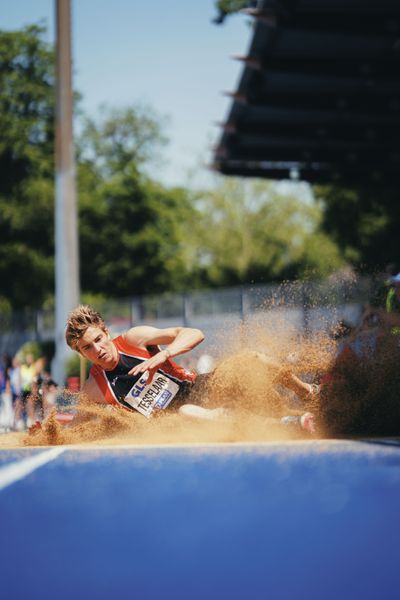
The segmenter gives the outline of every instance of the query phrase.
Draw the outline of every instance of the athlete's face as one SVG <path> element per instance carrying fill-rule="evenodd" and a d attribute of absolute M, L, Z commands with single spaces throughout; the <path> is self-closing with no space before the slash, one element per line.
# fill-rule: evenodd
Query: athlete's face
<path fill-rule="evenodd" d="M 90 326 L 85 333 L 80 339 L 77 345 L 78 351 L 91 362 L 105 369 L 113 368 L 117 358 L 117 351 L 114 345 L 109 338 L 107 333 L 102 329 L 100 327 Z"/>

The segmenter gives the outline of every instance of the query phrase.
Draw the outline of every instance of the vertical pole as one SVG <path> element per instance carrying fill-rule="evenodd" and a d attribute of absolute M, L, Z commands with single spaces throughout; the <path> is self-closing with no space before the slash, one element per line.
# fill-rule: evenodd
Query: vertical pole
<path fill-rule="evenodd" d="M 183 326 L 186 326 L 184 327 L 190 326 L 192 315 L 192 295 L 190 294 L 184 293 L 182 296 L 182 318 Z"/>
<path fill-rule="evenodd" d="M 71 57 L 71 15 L 70 0 L 55 0 L 56 16 L 56 138 L 55 161 L 56 165 L 55 182 L 55 294 L 56 298 L 55 321 L 55 342 L 56 352 L 53 364 L 53 376 L 61 386 L 65 382 L 65 364 L 69 354 L 64 337 L 65 324 L 68 312 L 79 303 L 78 233 L 77 228 L 77 209 L 75 179 L 75 165 L 72 116 L 73 112 L 73 103 Z"/>

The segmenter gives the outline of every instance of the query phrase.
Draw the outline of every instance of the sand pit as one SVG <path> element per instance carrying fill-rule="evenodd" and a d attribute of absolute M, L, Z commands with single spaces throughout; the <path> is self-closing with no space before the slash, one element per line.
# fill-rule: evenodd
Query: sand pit
<path fill-rule="evenodd" d="M 51 425 L 51 431 L 46 427 L 32 435 L 24 433 L 10 433 L 0 436 L 0 449 L 60 445 L 105 445 L 109 446 L 144 445 L 160 445 L 255 442 L 264 442 L 295 439 L 310 436 L 297 434 L 287 428 L 269 422 L 259 417 L 248 416 L 244 419 L 234 419 L 226 423 L 193 422 L 177 415 L 168 415 L 150 424 L 138 425 L 134 423 L 129 424 L 125 419 L 115 419 L 112 427 L 113 433 L 106 433 L 107 419 L 96 426 L 70 426 L 66 427 L 55 422 Z"/>
<path fill-rule="evenodd" d="M 237 412 L 228 419 L 215 422 L 198 421 L 175 414 L 167 414 L 149 421 L 140 415 L 138 416 L 115 409 L 111 412 L 103 409 L 94 408 L 90 410 L 93 419 L 89 422 L 66 426 L 59 423 L 53 418 L 49 419 L 42 429 L 30 434 L 5 434 L 0 439 L 0 448 L 21 447 L 31 447 L 55 445 L 135 445 L 194 444 L 217 443 L 258 442 L 297 439 L 308 435 L 283 426 L 268 418 L 250 414 Z"/>

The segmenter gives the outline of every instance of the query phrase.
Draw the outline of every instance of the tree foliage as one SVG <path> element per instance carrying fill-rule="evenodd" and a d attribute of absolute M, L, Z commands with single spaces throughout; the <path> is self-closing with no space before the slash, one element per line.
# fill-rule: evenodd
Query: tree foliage
<path fill-rule="evenodd" d="M 137 170 L 147 162 L 154 162 L 155 155 L 157 148 L 165 145 L 167 141 L 161 131 L 161 118 L 148 106 L 138 105 L 115 109 L 102 105 L 100 110 L 101 118 L 97 121 L 92 118 L 84 117 L 82 131 L 79 141 L 79 160 L 90 164 L 92 168 L 103 181 L 118 175 L 124 174 L 128 176 L 134 175 Z"/>
<path fill-rule="evenodd" d="M 373 270 L 384 267 L 387 263 L 396 263 L 400 266 L 400 250 L 397 239 L 400 226 L 400 207 L 398 190 L 384 185 L 354 188 L 336 186 L 315 186 L 316 197 L 323 203 L 323 215 L 322 228 L 337 245 L 346 260 L 356 266 L 365 270 Z"/>
<path fill-rule="evenodd" d="M 316 277 L 324 275 L 341 265 L 342 261 L 336 247 L 320 229 L 322 215 L 320 206 L 309 201 L 304 201 L 289 192 L 280 192 L 275 184 L 267 181 L 231 179 L 224 179 L 216 189 L 199 198 L 197 202 L 199 212 L 202 216 L 197 228 L 197 262 L 206 278 L 215 285 L 231 285 L 255 282 L 264 282 L 296 277 L 312 272 Z M 311 240 L 318 241 L 319 250 L 315 253 L 315 245 Z"/>
<path fill-rule="evenodd" d="M 216 0 L 215 5 L 218 12 L 218 16 L 214 21 L 219 24 L 223 22 L 227 15 L 238 12 L 243 9 L 248 7 L 252 7 L 256 6 L 257 2 L 249 0 Z"/>
<path fill-rule="evenodd" d="M 120 111 L 105 111 L 100 122 L 88 121 L 82 135 L 83 140 L 79 173 L 80 223 L 83 290 L 120 297 L 162 291 L 166 289 L 178 289 L 182 286 L 186 271 L 181 251 L 184 229 L 182 225 L 190 211 L 190 204 L 184 190 L 168 190 L 143 175 L 140 168 L 148 161 L 159 145 L 165 142 L 156 119 L 149 110 L 128 108 Z"/>
<path fill-rule="evenodd" d="M 27 305 L 39 307 L 51 284 L 53 275 L 53 192 L 54 92 L 53 53 L 42 40 L 43 30 L 37 26 L 31 26 L 19 32 L 0 32 L 0 128 L 2 133 L 0 143 L 0 265 L 1 296 L 5 297 L 15 308 Z"/>

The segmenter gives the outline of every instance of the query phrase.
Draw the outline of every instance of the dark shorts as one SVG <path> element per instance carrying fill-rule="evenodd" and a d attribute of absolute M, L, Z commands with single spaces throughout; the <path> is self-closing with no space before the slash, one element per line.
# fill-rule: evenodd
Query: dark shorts
<path fill-rule="evenodd" d="M 211 373 L 197 375 L 196 379 L 194 383 L 184 383 L 168 409 L 174 410 L 178 410 L 182 405 L 187 404 L 205 405 L 207 402 L 209 385 L 211 378 Z"/>

